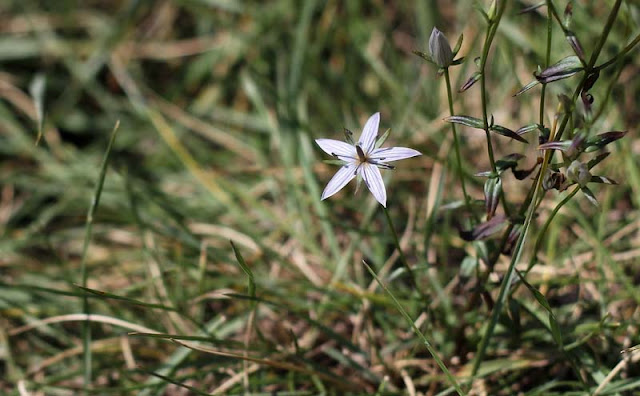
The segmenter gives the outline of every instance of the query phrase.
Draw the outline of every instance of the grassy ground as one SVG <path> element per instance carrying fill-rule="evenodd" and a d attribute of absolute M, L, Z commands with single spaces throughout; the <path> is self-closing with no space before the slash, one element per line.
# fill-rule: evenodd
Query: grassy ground
<path fill-rule="evenodd" d="M 459 236 L 461 189 L 456 177 L 445 87 L 434 68 L 410 52 L 427 49 L 432 26 L 438 26 L 453 42 L 463 32 L 465 63 L 450 72 L 457 88 L 476 70 L 472 60 L 480 55 L 486 25 L 472 1 L 449 2 L 168 0 L 164 1 L 3 1 L 0 10 L 0 393 L 11 395 L 74 395 L 90 383 L 89 394 L 144 395 L 230 394 L 454 394 L 452 386 L 391 299 L 362 264 L 368 263 L 425 335 L 465 391 L 476 395 L 639 394 L 638 356 L 640 309 L 640 145 L 637 138 L 640 62 L 636 50 L 615 67 L 603 71 L 592 93 L 597 118 L 592 131 L 629 130 L 625 138 L 607 147 L 612 153 L 594 172 L 616 179 L 620 185 L 593 187 L 601 208 L 596 210 L 580 193 L 562 208 L 541 240 L 537 264 L 526 278 L 542 299 L 523 286 L 509 298 L 476 378 L 469 382 L 473 360 L 510 258 L 503 254 L 485 283 L 477 276 L 487 269 L 477 258 L 492 242 L 466 242 Z M 392 128 L 389 145 L 414 147 L 425 154 L 385 172 L 390 212 L 404 251 L 417 276 L 418 290 L 406 279 L 382 210 L 365 189 L 354 196 L 352 185 L 328 200 L 320 201 L 321 190 L 337 168 L 323 163 L 315 138 L 341 139 L 345 126 L 358 134 L 366 118 L 378 110 L 382 115 L 381 129 Z M 498 31 L 488 67 L 489 110 L 501 124 L 514 128 L 538 121 L 539 87 L 513 98 L 545 58 L 546 9 L 519 16 L 518 11 L 535 1 L 510 1 Z M 589 55 L 601 32 L 613 1 L 575 1 L 572 26 Z M 622 3 L 619 17 L 603 49 L 602 59 L 609 59 L 640 31 L 640 6 L 631 0 Z M 466 174 L 490 169 L 483 132 L 459 128 Z M 551 191 L 541 205 L 519 267 L 526 268 L 540 227 L 567 192 Z M 537 142 L 532 134 L 528 147 L 497 136 L 494 144 L 499 157 L 517 151 L 527 155 L 523 167 L 535 164 Z M 577 76 L 548 85 L 546 121 L 552 120 L 561 93 L 571 95 Z M 454 95 L 458 114 L 480 115 L 480 89 Z M 506 196 L 513 202 L 523 202 L 531 182 L 516 181 L 510 174 L 504 178 Z M 554 62 L 572 53 L 558 26 L 554 26 L 551 58 Z M 466 186 L 473 198 L 482 200 L 484 179 L 470 176 Z M 119 120 L 113 146 L 108 150 L 112 131 Z M 547 301 L 553 313 L 553 321 L 541 301 Z M 554 1 L 564 11 L 565 1 Z"/>

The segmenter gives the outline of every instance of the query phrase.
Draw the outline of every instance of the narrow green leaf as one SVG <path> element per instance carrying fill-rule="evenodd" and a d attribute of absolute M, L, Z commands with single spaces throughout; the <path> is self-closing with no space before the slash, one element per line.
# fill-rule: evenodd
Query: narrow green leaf
<path fill-rule="evenodd" d="M 516 134 L 521 135 L 540 128 L 540 124 L 536 123 L 532 123 L 521 127 L 515 131 Z"/>
<path fill-rule="evenodd" d="M 548 317 L 551 330 L 551 333 L 555 342 L 558 345 L 562 348 L 563 346 L 563 340 L 560 328 L 558 323 L 553 313 L 549 312 Z"/>
<path fill-rule="evenodd" d="M 479 72 L 474 72 L 468 80 L 459 88 L 458 92 L 460 93 L 464 92 L 470 88 L 481 78 L 482 74 Z"/>
<path fill-rule="evenodd" d="M 444 119 L 446 121 L 452 123 L 459 124 L 474 128 L 480 129 L 484 129 L 484 122 L 480 119 L 474 117 L 468 116 L 451 116 Z"/>
<path fill-rule="evenodd" d="M 516 268 L 516 272 L 520 280 L 523 284 L 533 295 L 541 306 L 550 314 L 552 314 L 552 311 L 550 305 L 542 293 L 541 293 L 527 281 L 520 271 L 519 272 Z"/>
<path fill-rule="evenodd" d="M 450 66 L 457 65 L 459 65 L 463 63 L 465 59 L 465 57 L 461 57 L 453 60 Z"/>
<path fill-rule="evenodd" d="M 515 92 L 514 96 L 518 96 L 534 87 L 540 83 L 538 80 L 533 80 L 522 88 L 516 93 Z"/>
<path fill-rule="evenodd" d="M 592 176 L 590 182 L 597 183 L 614 185 L 619 184 L 614 180 L 604 176 Z"/>
<path fill-rule="evenodd" d="M 249 281 L 248 290 L 248 294 L 252 297 L 256 297 L 255 291 L 256 287 L 255 286 L 255 282 L 253 274 L 251 270 L 246 263 L 246 262 L 240 252 L 232 241 L 230 241 L 233 250 L 237 261 L 241 268 L 247 276 Z"/>
<path fill-rule="evenodd" d="M 523 143 L 527 143 L 528 145 L 528 141 L 524 138 L 515 132 L 505 127 L 498 125 L 492 125 L 489 129 L 494 132 L 500 135 L 508 137 L 521 142 Z"/>
<path fill-rule="evenodd" d="M 538 148 L 540 150 L 557 150 L 564 151 L 568 150 L 571 145 L 572 145 L 572 141 L 570 140 L 566 140 L 564 141 L 557 141 L 549 142 L 539 145 Z"/>
<path fill-rule="evenodd" d="M 485 183 L 484 187 L 485 203 L 485 207 L 488 219 L 491 219 L 495 213 L 498 205 L 502 188 L 501 177 L 495 177 L 493 178 L 489 178 Z"/>
<path fill-rule="evenodd" d="M 604 152 L 591 159 L 587 164 L 588 169 L 590 169 L 594 167 L 600 163 L 603 160 L 610 155 L 610 152 Z"/>
<path fill-rule="evenodd" d="M 610 143 L 622 138 L 626 135 L 627 131 L 612 131 L 599 134 L 587 140 L 586 144 L 589 148 L 588 147 L 588 151 L 596 150 L 602 148 Z"/>
<path fill-rule="evenodd" d="M 460 49 L 463 41 L 463 34 L 461 33 L 456 43 L 452 52 L 454 57 L 456 56 Z"/>
<path fill-rule="evenodd" d="M 420 57 L 426 61 L 436 66 L 438 65 L 432 60 L 432 59 L 430 55 L 424 52 L 413 50 L 412 52 L 416 55 Z"/>
<path fill-rule="evenodd" d="M 534 74 L 537 80 L 544 84 L 551 82 L 567 78 L 583 70 L 584 68 L 583 64 L 578 56 L 572 55 L 564 58 L 555 64 L 543 70 L 542 72 Z"/>
<path fill-rule="evenodd" d="M 587 187 L 585 186 L 580 188 L 581 190 L 591 203 L 595 206 L 599 208 L 599 204 L 595 196 L 591 190 Z"/>
<path fill-rule="evenodd" d="M 547 3 L 544 1 L 542 1 L 538 3 L 524 8 L 519 11 L 518 10 L 518 14 L 522 14 L 527 13 L 534 11 L 539 8 L 545 5 Z"/>

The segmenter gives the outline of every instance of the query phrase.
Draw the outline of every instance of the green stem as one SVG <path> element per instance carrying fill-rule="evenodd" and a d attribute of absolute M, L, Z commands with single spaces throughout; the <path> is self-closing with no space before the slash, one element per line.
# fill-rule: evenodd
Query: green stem
<path fill-rule="evenodd" d="M 459 142 L 455 123 L 450 123 L 452 130 L 454 141 L 454 145 L 456 156 L 457 164 L 457 170 L 461 185 L 462 190 L 464 196 L 465 204 L 469 213 L 474 214 L 476 213 L 472 210 L 470 199 L 466 189 L 464 173 L 462 167 L 462 163 L 460 150 L 460 146 Z M 444 67 L 444 75 L 446 83 L 447 93 L 448 97 L 449 111 L 451 116 L 454 116 L 453 100 L 450 80 L 449 69 Z"/>
<path fill-rule="evenodd" d="M 390 228 L 393 239 L 401 261 L 408 273 L 412 283 L 412 285 L 418 293 L 422 293 L 420 288 L 419 288 L 413 271 L 409 265 L 403 252 L 400 245 L 399 238 L 396 231 L 392 220 L 387 208 L 383 205 L 383 210 L 385 214 L 389 228 Z"/>
<path fill-rule="evenodd" d="M 606 24 L 593 52 L 586 69 L 588 72 L 592 71 L 594 66 L 601 51 L 607 39 L 613 25 L 617 17 L 618 12 L 622 2 L 622 0 L 617 0 L 614 5 L 608 17 Z"/>
<path fill-rule="evenodd" d="M 86 260 L 91 239 L 93 222 L 94 216 L 100 200 L 101 194 L 105 179 L 108 161 L 118 129 L 119 120 L 113 130 L 106 150 L 102 162 L 93 198 L 90 205 L 86 219 L 85 231 L 81 259 L 81 284 L 83 288 L 87 288 L 88 274 Z M 88 395 L 92 377 L 91 370 L 91 333 L 90 320 L 83 321 L 82 329 L 83 347 L 83 377 L 84 393 Z M 87 317 L 91 314 L 88 296 L 85 291 L 82 301 L 83 308 L 83 312 Z"/>
<path fill-rule="evenodd" d="M 551 0 L 547 0 L 547 35 L 546 52 L 544 68 L 548 67 L 550 63 L 551 48 L 552 34 L 552 13 L 551 9 L 552 7 Z M 539 117 L 539 122 L 541 126 L 544 126 L 544 108 L 545 102 L 546 84 L 543 84 L 542 86 L 540 102 Z"/>
<path fill-rule="evenodd" d="M 488 153 L 493 173 L 497 173 L 494 157 L 492 142 L 489 127 L 487 109 L 486 80 L 486 75 L 485 70 L 490 48 L 498 28 L 501 18 L 506 7 L 506 1 L 500 1 L 499 10 L 495 19 L 490 22 L 483 48 L 480 68 L 479 66 L 481 89 L 481 98 L 483 122 L 487 140 L 488 149 Z"/>
<path fill-rule="evenodd" d="M 487 112 L 486 87 L 485 66 L 487 57 L 490 45 L 489 36 L 489 31 L 486 38 L 482 57 L 482 61 L 480 69 L 481 77 L 480 81 L 481 83 L 481 95 L 482 113 L 485 133 L 486 135 L 488 150 L 488 154 L 491 166 L 492 171 L 495 175 L 497 172 L 494 156 L 491 136 L 490 133 Z"/>

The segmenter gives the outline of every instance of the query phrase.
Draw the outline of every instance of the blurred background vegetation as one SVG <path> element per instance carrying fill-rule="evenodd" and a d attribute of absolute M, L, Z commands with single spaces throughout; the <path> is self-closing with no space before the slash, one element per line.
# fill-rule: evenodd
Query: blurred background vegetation
<path fill-rule="evenodd" d="M 484 288 L 486 298 L 476 301 L 475 252 L 482 244 L 461 241 L 455 208 L 462 196 L 453 172 L 446 91 L 434 68 L 410 52 L 426 49 L 431 29 L 436 25 L 453 43 L 462 32 L 465 63 L 451 71 L 457 88 L 474 72 L 486 25 L 476 8 L 489 5 L 471 1 L 171 0 L 57 1 L 3 0 L 0 13 L 0 394 L 73 395 L 83 388 L 81 267 L 87 215 L 113 127 L 120 120 L 87 253 L 88 287 L 107 294 L 90 293 L 92 394 L 186 395 L 207 394 L 429 394 L 451 391 L 445 378 L 388 298 L 362 266 L 363 258 L 377 270 L 458 378 L 466 377 L 508 258 L 501 260 Z M 589 394 L 605 382 L 601 394 L 635 394 L 640 386 L 639 369 L 630 359 L 608 380 L 607 376 L 625 357 L 621 350 L 639 344 L 640 171 L 637 135 L 640 61 L 636 51 L 602 74 L 593 92 L 597 117 L 592 131 L 629 130 L 597 172 L 619 181 L 619 186 L 596 188 L 600 211 L 579 196 L 563 209 L 549 230 L 530 280 L 548 299 L 561 326 L 564 348 L 555 344 L 543 309 L 524 287 L 511 299 L 471 393 L 495 395 Z M 377 110 L 382 114 L 381 129 L 392 128 L 389 144 L 419 148 L 425 156 L 400 163 L 397 170 L 385 173 L 390 210 L 409 259 L 416 267 L 423 290 L 417 291 L 398 273 L 393 241 L 375 202 L 365 190 L 354 196 L 352 186 L 323 203 L 319 194 L 335 170 L 312 141 L 318 137 L 341 139 L 345 126 L 358 135 L 365 119 Z M 538 120 L 539 88 L 514 98 L 545 58 L 546 8 L 523 14 L 517 12 L 536 1 L 510 1 L 496 38 L 489 65 L 489 110 L 501 124 L 514 129 Z M 574 1 L 572 26 L 588 54 L 600 34 L 613 1 Z M 608 60 L 640 30 L 640 6 L 626 0 L 600 59 Z M 483 133 L 462 129 L 465 172 L 471 174 L 489 169 Z M 528 146 L 497 138 L 498 154 L 522 152 L 529 167 L 536 162 L 535 137 Z M 455 95 L 457 113 L 480 116 L 479 88 Z M 549 85 L 547 119 L 553 119 L 558 94 L 571 92 L 577 81 L 569 79 Z M 507 177 L 505 189 L 512 202 L 522 202 L 531 182 Z M 572 53 L 558 26 L 554 27 L 552 58 L 554 62 Z M 564 194 L 553 191 L 540 208 L 544 220 Z M 481 200 L 483 179 L 475 178 L 469 187 L 473 197 Z M 187 346 L 163 337 L 131 333 L 167 333 Z M 562 11 L 568 2 L 553 1 Z"/>

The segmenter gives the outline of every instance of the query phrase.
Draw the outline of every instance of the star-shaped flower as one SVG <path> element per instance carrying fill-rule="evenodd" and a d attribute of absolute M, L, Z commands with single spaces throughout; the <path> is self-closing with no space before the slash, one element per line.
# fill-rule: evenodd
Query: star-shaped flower
<path fill-rule="evenodd" d="M 384 142 L 386 135 L 377 141 L 380 113 L 377 112 L 370 117 L 364 127 L 358 143 L 347 143 L 331 139 L 315 139 L 318 146 L 327 153 L 340 160 L 342 166 L 328 183 L 322 194 L 322 200 L 334 195 L 356 176 L 361 177 L 377 201 L 385 207 L 387 198 L 384 183 L 379 168 L 386 169 L 395 168 L 387 163 L 390 162 L 422 155 L 418 150 L 402 147 L 378 148 Z M 346 134 L 349 141 L 350 135 Z"/>

